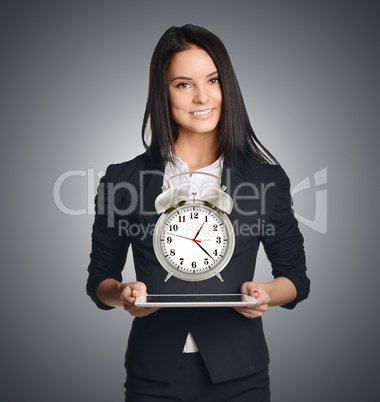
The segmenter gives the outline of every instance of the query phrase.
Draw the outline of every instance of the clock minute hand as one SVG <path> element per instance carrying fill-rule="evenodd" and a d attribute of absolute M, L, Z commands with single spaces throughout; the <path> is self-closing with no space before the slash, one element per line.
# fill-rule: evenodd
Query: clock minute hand
<path fill-rule="evenodd" d="M 195 243 L 212 259 L 214 261 L 216 260 L 198 243 Z M 197 242 L 197 240 L 194 241 Z"/>

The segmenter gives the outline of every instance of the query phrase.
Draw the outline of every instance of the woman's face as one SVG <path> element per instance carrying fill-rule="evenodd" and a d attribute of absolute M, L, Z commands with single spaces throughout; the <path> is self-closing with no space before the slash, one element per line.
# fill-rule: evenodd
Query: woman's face
<path fill-rule="evenodd" d="M 188 49 L 175 54 L 171 60 L 167 70 L 167 79 L 173 120 L 177 123 L 179 135 L 187 135 L 197 133 L 211 133 L 216 136 L 221 115 L 222 107 L 222 93 L 218 77 L 218 72 L 212 59 L 207 52 L 200 48 L 193 46 Z"/>

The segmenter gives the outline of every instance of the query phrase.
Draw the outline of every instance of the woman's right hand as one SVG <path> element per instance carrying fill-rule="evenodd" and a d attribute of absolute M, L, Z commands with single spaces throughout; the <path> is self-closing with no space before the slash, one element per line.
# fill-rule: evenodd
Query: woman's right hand
<path fill-rule="evenodd" d="M 135 317 L 143 317 L 148 315 L 160 309 L 161 308 L 140 307 L 136 307 L 135 304 L 136 298 L 142 295 L 147 294 L 147 290 L 146 286 L 143 282 L 135 281 L 137 282 L 124 283 L 120 284 L 122 288 L 120 299 L 123 304 L 124 309 L 128 312 Z"/>

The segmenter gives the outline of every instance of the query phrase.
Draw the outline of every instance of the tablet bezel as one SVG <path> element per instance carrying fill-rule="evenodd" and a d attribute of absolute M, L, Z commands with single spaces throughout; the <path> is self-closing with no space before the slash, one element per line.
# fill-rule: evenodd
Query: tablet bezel
<path fill-rule="evenodd" d="M 135 305 L 137 307 L 147 308 L 150 307 L 244 307 L 242 306 L 250 307 L 258 305 L 256 298 L 245 294 L 241 294 L 237 293 L 238 294 L 155 294 L 143 295 L 136 298 Z M 227 296 L 225 297 L 236 296 L 242 297 L 246 300 L 242 301 L 232 301 L 228 300 L 216 301 L 208 301 L 204 300 L 200 301 L 180 301 L 176 300 L 171 302 L 165 301 L 155 301 L 147 302 L 147 296 L 155 297 L 156 298 L 164 297 L 166 298 L 172 296 L 177 298 L 193 296 L 196 297 L 201 297 L 205 298 L 218 296 L 219 297 Z"/>

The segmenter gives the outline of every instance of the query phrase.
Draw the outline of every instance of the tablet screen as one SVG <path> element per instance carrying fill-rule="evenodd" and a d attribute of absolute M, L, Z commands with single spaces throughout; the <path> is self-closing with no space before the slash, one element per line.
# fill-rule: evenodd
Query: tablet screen
<path fill-rule="evenodd" d="M 258 303 L 254 297 L 242 294 L 163 294 L 157 295 L 151 294 L 142 296 L 136 299 L 135 305 L 139 307 L 200 307 L 247 306 L 253 306 Z"/>

